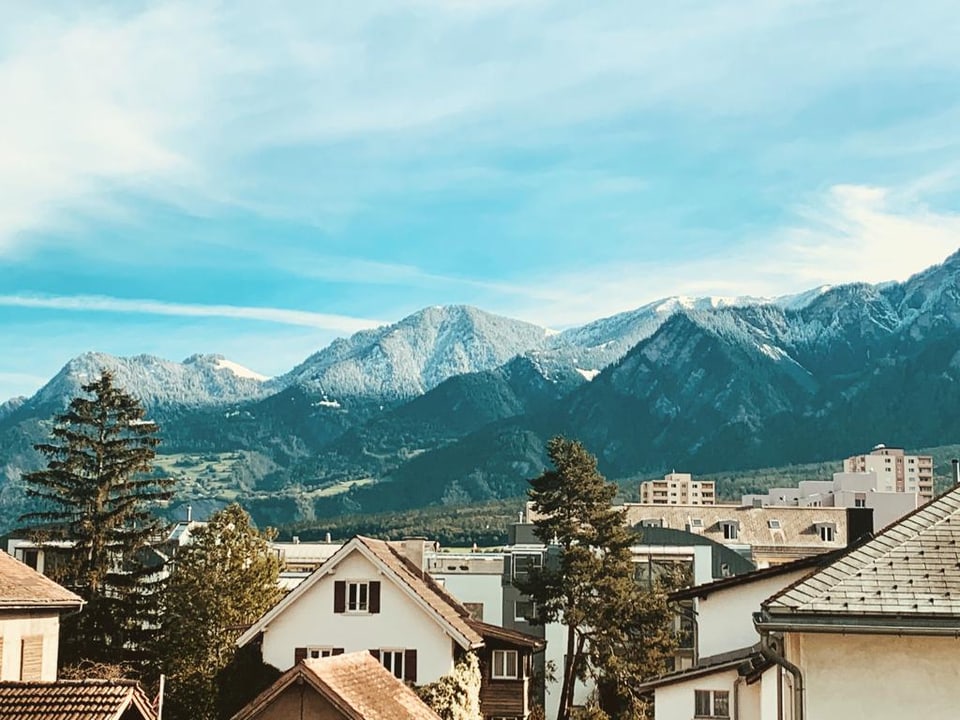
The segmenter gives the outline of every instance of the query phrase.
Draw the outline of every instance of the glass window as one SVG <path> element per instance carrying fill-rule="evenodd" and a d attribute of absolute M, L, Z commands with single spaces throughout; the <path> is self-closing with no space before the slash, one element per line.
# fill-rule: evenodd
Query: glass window
<path fill-rule="evenodd" d="M 492 656 L 492 677 L 495 679 L 516 679 L 518 676 L 518 653 L 514 650 L 494 650 Z"/>
<path fill-rule="evenodd" d="M 393 673 L 396 678 L 403 679 L 403 666 L 404 650 L 389 650 L 381 649 L 380 654 L 382 664 L 385 668 Z"/>
<path fill-rule="evenodd" d="M 528 621 L 536 616 L 536 607 L 534 602 L 530 600 L 519 600 L 515 602 L 515 613 L 514 617 L 515 621 Z"/>
<path fill-rule="evenodd" d="M 349 582 L 347 585 L 347 610 L 350 612 L 368 612 L 369 584 L 365 582 Z"/>
<path fill-rule="evenodd" d="M 526 553 L 528 554 L 513 554 L 513 575 L 514 579 L 527 580 L 531 570 L 542 568 L 542 555 L 538 553 L 534 554 Z"/>

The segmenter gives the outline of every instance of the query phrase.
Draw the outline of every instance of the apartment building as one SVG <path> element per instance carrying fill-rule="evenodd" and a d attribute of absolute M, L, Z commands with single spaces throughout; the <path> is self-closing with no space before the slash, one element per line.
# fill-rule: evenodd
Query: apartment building
<path fill-rule="evenodd" d="M 921 504 L 931 501 L 934 495 L 933 472 L 933 456 L 906 455 L 902 448 L 894 448 L 879 444 L 868 454 L 857 455 L 844 459 L 843 468 L 844 473 L 876 473 L 878 480 L 878 490 L 888 492 L 917 492 Z"/>
<path fill-rule="evenodd" d="M 640 484 L 640 503 L 652 505 L 716 505 L 715 485 L 714 481 L 693 480 L 691 474 L 672 472 L 664 476 L 662 480 L 645 481 Z"/>

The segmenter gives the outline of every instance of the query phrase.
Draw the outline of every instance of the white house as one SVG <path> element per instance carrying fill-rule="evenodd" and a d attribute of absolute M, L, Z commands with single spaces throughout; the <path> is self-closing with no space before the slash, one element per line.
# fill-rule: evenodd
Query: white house
<path fill-rule="evenodd" d="M 425 554 L 432 545 L 420 538 L 391 543 L 356 535 L 237 639 L 240 646 L 258 642 L 264 662 L 285 671 L 303 659 L 327 657 L 360 650 L 367 650 L 398 678 L 422 686 L 450 673 L 462 652 L 476 651 L 480 659 L 483 682 L 481 704 L 485 717 L 526 717 L 530 708 L 529 699 L 533 652 L 543 649 L 543 641 L 523 633 L 500 628 L 471 617 L 470 611 L 425 571 Z"/>

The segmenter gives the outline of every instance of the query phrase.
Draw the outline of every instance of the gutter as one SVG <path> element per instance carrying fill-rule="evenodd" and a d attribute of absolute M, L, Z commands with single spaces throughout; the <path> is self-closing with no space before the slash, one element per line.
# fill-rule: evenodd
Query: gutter
<path fill-rule="evenodd" d="M 755 615 L 755 624 L 761 635 L 760 652 L 762 656 L 781 667 L 791 674 L 793 681 L 792 693 L 793 697 L 793 705 L 792 720 L 804 720 L 805 714 L 805 690 L 803 674 L 799 667 L 787 660 L 783 655 L 783 635 L 773 635 L 769 629 L 758 624 Z"/>
<path fill-rule="evenodd" d="M 937 636 L 960 638 L 960 623 L 947 627 L 936 619 L 926 622 L 914 620 L 902 621 L 898 624 L 883 621 L 874 623 L 866 619 L 860 622 L 846 618 L 823 618 L 813 621 L 798 616 L 779 618 L 775 617 L 765 612 L 754 613 L 754 624 L 758 632 L 762 634 L 772 632 L 798 632 L 848 634 Z"/>

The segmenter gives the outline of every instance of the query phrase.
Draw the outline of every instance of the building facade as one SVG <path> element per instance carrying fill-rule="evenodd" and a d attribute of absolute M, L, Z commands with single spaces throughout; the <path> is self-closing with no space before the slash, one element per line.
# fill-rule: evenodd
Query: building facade
<path fill-rule="evenodd" d="M 645 481 L 640 484 L 640 503 L 655 505 L 716 505 L 715 483 L 713 481 L 693 480 L 691 474 L 673 472 L 664 476 L 662 480 Z"/>
<path fill-rule="evenodd" d="M 903 449 L 888 447 L 882 444 L 874 447 L 870 453 L 852 456 L 844 460 L 843 469 L 845 473 L 876 473 L 878 480 L 878 490 L 886 492 L 918 492 L 921 505 L 933 499 L 934 490 L 933 475 L 933 456 L 906 455 Z"/>

